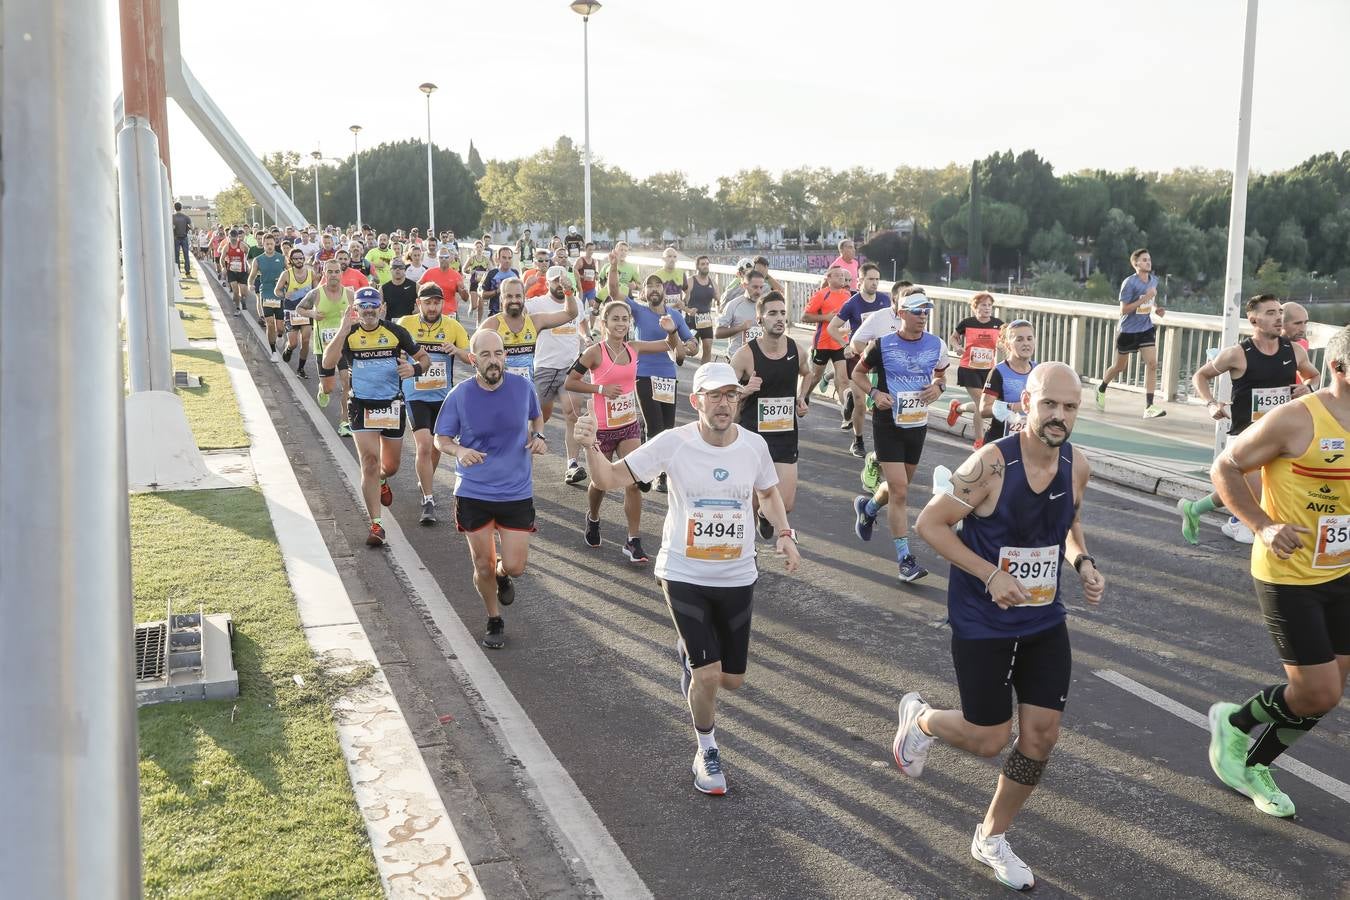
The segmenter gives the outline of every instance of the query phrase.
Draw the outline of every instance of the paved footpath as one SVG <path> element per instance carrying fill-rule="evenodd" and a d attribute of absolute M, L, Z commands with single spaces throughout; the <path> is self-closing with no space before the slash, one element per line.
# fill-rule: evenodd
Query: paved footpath
<path fill-rule="evenodd" d="M 918 557 L 936 571 L 919 584 L 899 587 L 884 521 L 870 544 L 853 536 L 850 500 L 858 490 L 858 467 L 832 408 L 816 403 L 804 424 L 798 512 L 805 565 L 796 577 L 785 576 L 770 552 L 758 587 L 749 684 L 722 704 L 718 727 L 732 789 L 726 798 L 704 798 L 690 786 L 691 730 L 679 691 L 672 629 L 650 572 L 625 562 L 617 494 L 604 506 L 604 546 L 590 551 L 582 542 L 583 491 L 564 485 L 558 452 L 535 465 L 539 533 L 507 619 L 508 648 L 486 656 L 566 775 L 503 758 L 499 723 L 446 644 L 433 617 L 410 601 L 385 552 L 362 548 L 364 524 L 316 427 L 295 403 L 292 390 L 315 390 L 269 362 L 251 324 L 231 319 L 307 491 L 322 497 L 322 526 L 345 580 L 366 588 L 357 609 L 390 676 L 489 896 L 585 896 L 596 887 L 547 797 L 565 796 L 554 780 L 574 785 L 597 821 L 576 815 L 578 834 L 599 824 L 654 897 L 786 897 L 1004 896 L 1004 890 L 968 854 L 970 838 L 990 795 L 1000 765 L 936 746 L 922 780 L 905 780 L 889 758 L 896 700 L 914 688 L 940 706 L 955 704 L 945 613 L 946 568 L 916 539 Z M 1275 678 L 1278 660 L 1258 616 L 1242 549 L 1207 524 L 1198 547 L 1181 543 L 1171 501 L 1095 482 L 1083 511 L 1090 545 L 1110 583 L 1103 607 L 1087 611 L 1072 579 L 1066 579 L 1076 669 L 1062 738 L 1037 794 L 1010 834 L 1014 848 L 1036 869 L 1039 896 L 1176 897 L 1343 897 L 1350 866 L 1350 704 L 1344 703 L 1293 752 L 1300 771 L 1275 770 L 1300 812 L 1294 821 L 1273 820 L 1221 786 L 1208 770 L 1205 731 L 1195 723 L 1213 700 L 1242 698 Z M 466 551 L 450 520 L 451 471 L 443 466 L 436 483 L 443 523 L 420 528 L 410 439 L 392 510 L 422 565 L 473 634 L 484 626 Z M 957 467 L 966 453 L 951 437 L 933 433 L 917 476 L 915 503 L 926 499 L 933 464 Z M 643 537 L 654 552 L 666 498 L 645 495 Z M 1091 407 L 1080 420 L 1083 434 L 1136 440 L 1108 430 Z M 681 421 L 687 420 L 688 366 L 681 376 Z M 560 424 L 549 425 L 550 444 L 561 449 Z M 1122 409 L 1134 398 L 1112 394 Z"/>

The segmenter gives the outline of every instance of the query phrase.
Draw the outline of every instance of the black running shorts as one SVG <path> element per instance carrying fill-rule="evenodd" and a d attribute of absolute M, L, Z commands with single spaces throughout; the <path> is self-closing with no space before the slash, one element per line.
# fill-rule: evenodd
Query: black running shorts
<path fill-rule="evenodd" d="M 397 428 L 388 428 L 378 429 L 368 428 L 365 423 L 365 410 L 367 406 L 376 409 L 388 407 L 394 400 L 368 401 L 353 396 L 348 399 L 349 424 L 353 432 L 368 431 L 378 431 L 384 438 L 397 439 L 402 438 L 405 430 L 408 412 L 405 404 L 400 405 L 398 424 Z"/>
<path fill-rule="evenodd" d="M 720 662 L 724 674 L 743 675 L 747 668 L 752 613 L 754 584 L 735 587 L 708 587 L 685 582 L 662 581 L 661 585 L 676 629 L 685 643 L 692 668 Z"/>
<path fill-rule="evenodd" d="M 1116 350 L 1118 354 L 1123 355 L 1131 354 L 1145 348 L 1156 346 L 1156 326 L 1143 332 L 1133 333 L 1119 332 L 1116 337 Z"/>
<path fill-rule="evenodd" d="M 499 530 L 535 532 L 535 511 L 532 498 L 510 501 L 494 501 L 456 495 L 456 529 L 461 532 L 476 532 L 493 525 Z"/>
<path fill-rule="evenodd" d="M 970 388 L 984 388 L 991 370 L 958 366 L 956 383 L 959 387 Z"/>
<path fill-rule="evenodd" d="M 413 399 L 407 402 L 409 418 L 414 432 L 425 429 L 429 430 L 433 428 L 444 401 L 428 401 Z"/>
<path fill-rule="evenodd" d="M 1288 665 L 1309 666 L 1333 662 L 1336 656 L 1350 656 L 1350 573 L 1328 582 L 1312 585 L 1292 585 L 1271 583 L 1253 579 L 1266 626 L 1275 644 L 1281 660 Z"/>
<path fill-rule="evenodd" d="M 824 366 L 839 361 L 844 360 L 845 356 L 843 348 L 827 349 L 817 347 L 812 350 L 812 362 L 817 366 Z"/>
<path fill-rule="evenodd" d="M 1062 712 L 1065 708 L 1071 678 L 1072 658 L 1066 622 L 1061 622 L 1051 628 L 1020 638 L 966 639 L 951 637 L 951 649 L 963 713 L 966 720 L 977 726 L 995 726 L 1010 721 L 1013 711 L 1013 694 L 1015 690 L 1017 702 Z"/>
<path fill-rule="evenodd" d="M 902 428 L 895 425 L 892 411 L 875 410 L 872 418 L 874 443 L 877 460 L 884 463 L 895 463 L 900 462 L 912 465 L 919 463 L 926 437 L 927 427 Z"/>

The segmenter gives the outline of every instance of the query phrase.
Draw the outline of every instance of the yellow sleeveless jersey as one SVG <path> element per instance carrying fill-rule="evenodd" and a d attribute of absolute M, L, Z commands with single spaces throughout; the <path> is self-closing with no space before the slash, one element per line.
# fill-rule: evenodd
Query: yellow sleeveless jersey
<path fill-rule="evenodd" d="M 1305 527 L 1312 533 L 1303 537 L 1304 546 L 1287 559 L 1281 559 L 1262 543 L 1259 534 L 1252 548 L 1251 569 L 1254 578 L 1274 584 L 1308 585 L 1325 583 L 1350 573 L 1350 450 L 1346 449 L 1350 435 L 1314 393 L 1290 401 L 1305 406 L 1313 418 L 1313 437 L 1304 453 L 1296 458 L 1277 458 L 1262 468 L 1262 507 L 1273 520 Z"/>
<path fill-rule="evenodd" d="M 497 331 L 503 342 L 506 355 L 506 363 L 508 371 L 526 377 L 533 382 L 534 370 L 534 361 L 538 332 L 529 314 L 524 314 L 522 328 L 519 332 L 511 331 L 504 313 L 499 317 Z"/>

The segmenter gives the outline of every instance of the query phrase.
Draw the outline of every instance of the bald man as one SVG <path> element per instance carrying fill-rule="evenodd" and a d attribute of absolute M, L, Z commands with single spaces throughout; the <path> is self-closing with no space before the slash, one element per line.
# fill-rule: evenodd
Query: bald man
<path fill-rule="evenodd" d="M 523 574 L 527 561 L 530 535 L 535 529 L 532 481 L 532 456 L 547 452 L 540 404 L 530 379 L 506 374 L 506 349 L 501 336 L 496 331 L 478 330 L 469 344 L 475 360 L 475 377 L 454 386 L 443 403 L 434 428 L 437 448 L 457 458 L 456 525 L 466 536 L 473 564 L 475 586 L 485 605 L 488 621 L 482 644 L 489 649 L 501 649 L 505 643 L 501 607 L 513 603 L 515 592 L 512 578 Z M 499 536 L 501 549 L 499 558 L 496 546 Z"/>
<path fill-rule="evenodd" d="M 1309 315 L 1305 307 L 1295 301 L 1289 301 L 1281 304 L 1281 313 L 1282 321 L 1281 330 L 1282 336 L 1294 343 L 1298 344 L 1306 350 L 1310 347 L 1306 335 Z"/>
<path fill-rule="evenodd" d="M 999 882 L 1022 891 L 1035 885 L 1032 870 L 1008 848 L 1005 831 L 1039 782 L 1058 735 L 1071 679 L 1071 653 L 1059 577 L 1061 564 L 1070 564 L 1080 577 L 1084 600 L 1094 607 L 1102 599 L 1105 583 L 1086 547 L 1078 512 L 1090 475 L 1086 456 L 1068 443 L 1083 396 L 1079 377 L 1067 364 L 1051 362 L 1034 368 L 1021 398 L 1028 416 L 1023 431 L 989 443 L 974 453 L 953 473 L 952 493 L 937 494 L 919 516 L 915 529 L 935 551 L 950 562 L 948 605 L 953 658 L 962 709 L 934 710 L 914 691 L 901 698 L 893 754 L 902 774 L 920 776 L 933 739 L 987 758 L 1001 754 L 1011 737 L 1015 690 L 1018 713 L 1018 737 L 1004 763 L 994 796 L 972 839 L 972 855 L 993 869 Z"/>

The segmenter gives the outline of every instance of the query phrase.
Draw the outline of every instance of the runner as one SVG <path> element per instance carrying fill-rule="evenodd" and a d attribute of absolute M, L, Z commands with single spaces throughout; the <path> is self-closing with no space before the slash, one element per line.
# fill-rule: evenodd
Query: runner
<path fill-rule="evenodd" d="M 536 245 L 531 237 L 531 233 L 529 229 L 525 229 L 521 237 L 516 243 L 514 249 L 516 258 L 520 260 L 523 265 L 534 259 Z"/>
<path fill-rule="evenodd" d="M 1309 343 L 1306 336 L 1309 315 L 1305 307 L 1296 302 L 1288 301 L 1281 304 L 1282 320 L 1281 332 L 1283 337 L 1299 345 L 1305 350 L 1309 350 Z"/>
<path fill-rule="evenodd" d="M 1219 701 L 1209 709 L 1211 767 L 1226 785 L 1252 799 L 1257 809 L 1273 816 L 1294 816 L 1294 802 L 1275 785 L 1268 766 L 1339 704 L 1350 672 L 1350 439 L 1350 326 L 1328 340 L 1324 358 L 1330 377 L 1328 386 L 1278 407 L 1248 429 L 1217 458 L 1210 474 L 1222 499 L 1258 537 L 1251 554 L 1251 570 L 1262 615 L 1284 666 L 1286 681 L 1265 687 L 1241 705 Z M 1245 476 L 1260 469 L 1263 490 L 1259 502 Z M 1248 735 L 1263 724 L 1264 728 L 1249 748 Z"/>
<path fill-rule="evenodd" d="M 382 233 L 377 236 L 377 245 L 369 250 L 365 255 L 365 260 L 369 265 L 370 269 L 369 276 L 375 284 L 382 286 L 392 278 L 391 262 L 395 256 L 395 251 L 391 248 L 389 234 Z"/>
<path fill-rule="evenodd" d="M 442 406 L 434 428 L 437 448 L 457 459 L 456 526 L 466 537 L 474 569 L 474 584 L 484 603 L 489 620 L 481 643 L 489 649 L 499 649 L 506 645 L 501 607 L 511 605 L 516 597 L 512 578 L 523 574 L 528 559 L 529 535 L 536 529 L 532 485 L 532 456 L 548 451 L 538 401 L 530 382 L 507 376 L 506 348 L 497 332 L 480 328 L 472 337 L 471 350 L 475 358 L 476 376 L 453 387 Z M 523 303 L 523 284 L 512 278 L 503 287 Z M 498 558 L 494 536 L 500 537 L 501 553 Z"/>
<path fill-rule="evenodd" d="M 247 280 L 258 285 L 258 295 L 267 336 L 268 347 L 275 348 L 278 336 L 277 323 L 282 318 L 281 301 L 275 291 L 278 282 L 287 265 L 286 258 L 277 250 L 275 238 L 270 233 L 263 236 L 263 253 L 254 258 Z"/>
<path fill-rule="evenodd" d="M 567 391 L 591 395 L 592 413 L 596 428 L 595 441 L 599 453 L 607 460 L 621 459 L 641 444 L 641 428 L 638 415 L 636 382 L 639 352 L 664 353 L 674 348 L 676 341 L 676 324 L 671 316 L 662 316 L 660 323 L 667 333 L 667 341 L 626 341 L 633 317 L 627 302 L 612 300 L 606 303 L 601 318 L 602 340 L 587 347 L 570 369 L 566 383 Z M 640 542 L 641 502 L 639 485 L 633 483 L 624 486 L 624 510 L 628 535 L 621 552 L 633 564 L 645 564 L 649 559 Z M 601 547 L 599 514 L 605 491 L 591 481 L 587 494 L 588 510 L 583 540 L 591 548 Z M 576 442 L 576 429 L 573 421 L 571 440 Z M 589 372 L 590 382 L 583 380 Z"/>
<path fill-rule="evenodd" d="M 840 267 L 848 273 L 850 283 L 858 284 L 860 261 L 857 257 L 854 240 L 846 238 L 838 243 L 839 254 L 829 267 Z"/>
<path fill-rule="evenodd" d="M 667 247 L 662 253 L 663 267 L 653 272 L 662 280 L 666 306 L 684 313 L 685 301 L 689 295 L 689 278 L 686 272 L 678 268 L 678 251 L 673 247 Z"/>
<path fill-rule="evenodd" d="M 290 267 L 279 276 L 274 290 L 282 299 L 281 317 L 284 328 L 284 342 L 280 356 L 273 345 L 272 361 L 289 363 L 297 344 L 302 343 L 301 359 L 297 373 L 301 378 L 307 378 L 304 368 L 304 363 L 308 356 L 311 333 L 307 319 L 304 325 L 292 329 L 292 316 L 301 301 L 310 293 L 317 281 L 314 270 L 306 263 L 302 250 L 297 246 L 290 251 Z"/>
<path fill-rule="evenodd" d="M 1156 328 L 1150 316 L 1153 312 L 1161 318 L 1166 310 L 1156 302 L 1158 278 L 1153 274 L 1150 251 L 1140 248 L 1131 253 L 1130 260 L 1135 272 L 1123 281 L 1120 290 L 1120 317 L 1116 339 L 1116 351 L 1115 362 L 1102 376 L 1095 398 L 1097 407 L 1101 412 L 1106 410 L 1106 391 L 1112 380 L 1126 370 L 1130 355 L 1139 352 L 1145 367 L 1146 407 L 1142 417 L 1154 418 L 1166 415 L 1166 411 L 1154 403 L 1157 369 Z"/>
<path fill-rule="evenodd" d="M 776 484 L 777 474 L 763 439 L 735 424 L 740 389 L 734 370 L 724 362 L 701 365 L 694 375 L 691 399 L 699 420 L 662 433 L 617 462 L 606 459 L 596 444 L 596 420 L 588 414 L 578 421 L 576 437 L 587 453 L 593 481 L 602 489 L 615 489 L 668 474 L 672 489 L 655 569 L 678 635 L 677 650 L 681 671 L 681 690 L 689 706 L 698 745 L 692 767 L 695 788 L 704 794 L 724 795 L 728 787 L 714 730 L 717 691 L 737 689 L 743 684 L 747 667 L 754 588 L 757 577 L 755 535 L 749 518 L 754 497 L 777 534 L 776 545 L 789 573 L 796 572 L 801 560 Z"/>
<path fill-rule="evenodd" d="M 644 425 L 645 440 L 650 441 L 659 434 L 674 427 L 678 390 L 677 367 L 669 352 L 639 352 L 636 383 L 639 406 Z M 661 319 L 669 315 L 673 319 L 680 341 L 688 342 L 692 335 L 682 316 L 673 314 L 666 307 L 663 286 L 658 276 L 648 276 L 645 287 L 644 304 L 631 299 L 627 300 L 633 319 L 633 333 L 639 341 L 658 341 L 664 339 L 667 333 Z M 610 270 L 608 280 L 610 295 L 620 299 L 624 296 L 620 283 L 621 271 L 617 267 Z M 656 482 L 657 492 L 667 492 L 666 478 L 663 472 Z"/>
<path fill-rule="evenodd" d="M 423 376 L 405 379 L 402 386 L 415 441 L 415 469 L 422 497 L 421 525 L 435 524 L 434 474 L 440 463 L 441 453 L 434 443 L 432 430 L 444 401 L 454 383 L 454 360 L 458 359 L 467 366 L 473 367 L 473 360 L 468 351 L 468 335 L 458 321 L 443 314 L 444 298 L 440 287 L 434 283 L 423 285 L 418 292 L 417 313 L 400 319 L 398 324 L 408 331 L 427 356 L 428 364 Z"/>
<path fill-rule="evenodd" d="M 371 269 L 366 257 L 365 243 L 359 240 L 351 240 L 348 245 L 350 260 L 350 266 L 366 279 L 367 285 L 371 285 Z"/>
<path fill-rule="evenodd" d="M 579 256 L 585 242 L 579 233 L 577 225 L 571 225 L 567 234 L 564 238 L 563 242 L 569 258 L 574 259 Z"/>
<path fill-rule="evenodd" d="M 354 311 L 343 318 L 334 340 L 325 350 L 322 362 L 325 369 L 334 370 L 344 357 L 351 368 L 351 395 L 349 401 L 352 428 L 361 466 L 361 490 L 371 523 L 367 546 L 381 546 L 387 541 L 380 507 L 393 505 L 393 492 L 386 481 L 399 469 L 406 417 L 401 392 L 401 380 L 426 373 L 429 361 L 426 354 L 403 327 L 380 318 L 382 302 L 379 290 L 372 286 L 356 291 Z"/>
<path fill-rule="evenodd" d="M 391 321 L 397 321 L 414 314 L 417 308 L 417 283 L 407 277 L 407 262 L 400 256 L 395 256 L 389 262 L 391 278 L 380 287 L 385 307 L 384 316 Z"/>
<path fill-rule="evenodd" d="M 596 319 L 598 311 L 598 265 L 594 257 L 596 246 L 594 242 L 587 242 L 574 267 L 574 273 L 588 320 L 588 334 L 592 335 L 596 333 Z"/>
<path fill-rule="evenodd" d="M 765 441 L 778 476 L 779 491 L 786 513 L 790 515 L 794 509 L 797 486 L 798 436 L 798 418 L 807 414 L 806 392 L 810 370 L 808 359 L 794 339 L 787 336 L 788 315 L 785 297 L 776 291 L 769 291 L 757 300 L 758 321 L 763 333 L 760 337 L 746 341 L 732 357 L 731 364 L 741 384 L 741 409 L 739 423 L 742 429 L 759 434 Z M 760 537 L 767 541 L 774 537 L 773 525 L 757 510 L 757 524 Z"/>
<path fill-rule="evenodd" d="M 1095 607 L 1102 599 L 1106 583 L 1087 551 L 1078 512 L 1091 474 L 1086 457 L 1069 443 L 1081 398 L 1081 381 L 1067 365 L 1055 362 L 1035 368 L 1022 398 L 1030 411 L 1025 429 L 975 451 L 953 474 L 954 493 L 936 494 L 919 516 L 915 529 L 951 565 L 947 598 L 953 662 L 962 709 L 935 710 L 916 692 L 906 693 L 899 703 L 899 725 L 891 749 L 901 774 L 920 777 L 934 737 L 958 749 L 990 759 L 1003 751 L 1011 735 L 1014 690 L 1018 715 L 1018 737 L 1004 763 L 993 798 L 971 841 L 971 856 L 994 869 L 998 882 L 1020 891 L 1035 884 L 1033 872 L 1008 846 L 1006 831 L 1039 782 L 1058 736 L 1071 678 L 1071 651 L 1059 576 L 1062 560 L 1071 563 L 1081 579 L 1085 602 Z"/>
<path fill-rule="evenodd" d="M 546 276 L 550 265 L 549 260 L 549 251 L 544 248 L 537 248 L 534 253 L 532 266 L 524 271 L 521 277 L 525 285 L 526 297 L 528 299 L 546 294 L 548 290 Z"/>
<path fill-rule="evenodd" d="M 245 307 L 249 272 L 247 248 L 242 241 L 242 232 L 238 229 L 232 229 L 229 234 L 229 240 L 219 248 L 220 271 L 224 273 L 236 316 L 240 315 Z"/>
<path fill-rule="evenodd" d="M 802 322 L 816 325 L 812 343 L 812 369 L 802 396 L 809 398 L 812 392 L 828 371 L 832 374 L 834 391 L 842 411 L 846 406 L 846 398 L 850 395 L 844 347 L 827 332 L 826 327 L 853 293 L 848 287 L 848 271 L 836 264 L 827 271 L 824 286 L 811 297 L 802 316 Z M 851 415 L 844 420 L 851 422 Z"/>
<path fill-rule="evenodd" d="M 419 244 L 411 244 L 405 257 L 407 262 L 406 273 L 407 278 L 416 284 L 420 283 L 422 277 L 429 268 L 423 262 L 423 250 Z M 432 256 L 431 261 L 435 263 L 436 257 Z"/>
<path fill-rule="evenodd" d="M 615 244 L 608 261 L 599 272 L 600 283 L 598 299 L 602 302 L 612 299 L 629 299 L 641 278 L 639 270 L 635 264 L 626 261 L 630 246 L 624 241 L 620 241 Z M 620 289 L 617 294 L 610 294 L 610 274 L 612 270 L 617 272 Z"/>
<path fill-rule="evenodd" d="M 969 300 L 972 314 L 958 323 L 949 339 L 950 345 L 961 353 L 957 371 L 957 384 L 967 390 L 971 401 L 964 403 L 958 400 L 951 401 L 947 417 L 948 426 L 954 426 L 964 412 L 972 414 L 975 450 L 983 445 L 984 424 L 982 407 L 984 391 L 990 372 L 995 367 L 1002 321 L 993 315 L 994 297 L 986 292 L 978 292 Z"/>
<path fill-rule="evenodd" d="M 1027 380 L 1035 366 L 1036 339 L 1032 324 L 1026 319 L 1016 319 L 1004 326 L 1001 333 L 1000 341 L 1005 357 L 992 371 L 984 390 L 985 398 L 991 401 L 992 413 L 989 429 L 983 436 L 985 444 L 1020 430 L 1025 421 L 1026 410 L 1021 401 Z"/>
<path fill-rule="evenodd" d="M 314 325 L 319 337 L 318 347 L 320 386 L 315 399 L 321 408 L 327 408 L 341 371 L 343 389 L 339 398 L 341 415 L 337 429 L 338 435 L 346 437 L 351 435 L 348 411 L 348 397 L 350 393 L 350 367 L 345 356 L 339 359 L 336 367 L 326 367 L 324 361 L 327 348 L 336 341 L 344 317 L 349 317 L 354 300 L 354 291 L 342 284 L 341 255 L 341 251 L 336 259 L 325 264 L 322 283 L 303 298 L 291 316 L 307 318 Z"/>
<path fill-rule="evenodd" d="M 546 272 L 547 292 L 544 296 L 526 300 L 526 312 L 537 321 L 544 314 L 560 312 L 567 308 L 569 298 L 574 312 L 573 318 L 550 328 L 541 328 L 537 338 L 535 353 L 535 386 L 545 424 L 551 418 L 555 402 L 561 400 L 565 421 L 564 441 L 567 464 L 564 480 L 566 484 L 580 484 L 588 475 L 579 462 L 579 449 L 574 441 L 573 431 L 579 412 L 577 405 L 585 400 L 564 389 L 569 370 L 589 341 L 584 333 L 586 312 L 571 296 L 570 274 L 563 266 L 552 266 Z"/>
<path fill-rule="evenodd" d="M 885 334 L 870 346 L 852 373 L 853 384 L 863 397 L 856 402 L 860 407 L 868 395 L 874 399 L 873 438 L 884 481 L 872 498 L 861 495 L 854 499 L 855 531 L 860 540 L 870 541 L 879 508 L 887 507 L 889 527 L 894 541 L 899 580 L 907 583 L 925 577 L 928 573 L 917 561 L 909 546 L 906 500 L 926 439 L 929 405 L 942 395 L 948 363 L 946 343 L 924 329 L 934 304 L 922 293 L 913 293 L 902 301 L 900 312 L 903 330 Z M 878 378 L 875 388 L 870 384 L 868 373 L 875 370 Z"/>
<path fill-rule="evenodd" d="M 685 315 L 686 323 L 695 334 L 700 343 L 700 365 L 712 360 L 714 332 L 714 310 L 719 303 L 719 294 L 716 282 L 710 275 L 710 258 L 701 254 L 695 261 L 695 273 L 688 283 L 687 308 Z"/>
<path fill-rule="evenodd" d="M 851 335 L 859 329 L 865 316 L 872 312 L 888 309 L 892 302 L 890 296 L 879 291 L 880 270 L 873 262 L 860 266 L 860 279 L 858 291 L 847 300 L 826 326 L 826 331 L 833 340 L 844 348 L 847 374 L 851 380 L 861 351 L 851 342 Z M 852 383 L 850 393 L 851 403 L 846 399 L 840 430 L 851 430 L 854 436 L 849 452 L 862 459 L 866 454 L 862 431 L 866 410 L 867 392 Z"/>
<path fill-rule="evenodd" d="M 323 264 L 329 260 L 335 258 L 336 252 L 333 235 L 330 233 L 326 232 L 321 236 L 319 247 L 314 256 L 310 261 L 311 265 L 318 271 L 322 271 Z"/>
<path fill-rule="evenodd" d="M 485 275 L 493 266 L 490 256 L 483 241 L 479 240 L 474 242 L 473 250 L 463 264 L 462 271 L 469 273 L 469 282 L 467 292 L 475 322 L 481 318 L 479 289 Z"/>
<path fill-rule="evenodd" d="M 420 284 L 435 284 L 441 289 L 444 299 L 443 314 L 459 319 L 461 301 L 469 305 L 470 295 L 464 284 L 463 275 L 454 268 L 457 254 L 453 248 L 442 245 L 436 256 L 437 265 L 427 270 L 420 279 Z"/>
<path fill-rule="evenodd" d="M 1278 298 L 1268 293 L 1251 297 L 1246 304 L 1247 317 L 1255 334 L 1224 350 L 1194 373 L 1192 384 L 1215 421 L 1230 420 L 1227 441 L 1231 441 L 1277 407 L 1310 392 L 1309 384 L 1298 381 L 1314 382 L 1321 378 L 1317 368 L 1310 363 L 1306 350 L 1282 336 L 1282 309 Z M 1196 501 L 1178 500 L 1177 507 L 1182 519 L 1182 535 L 1190 544 L 1198 543 L 1200 516 L 1223 505 L 1216 491 Z M 1223 533 L 1239 543 L 1252 544 L 1255 535 L 1233 514 L 1221 528 Z M 1211 382 L 1227 372 L 1232 378 L 1231 410 L 1214 399 Z M 1260 472 L 1252 471 L 1248 478 L 1253 494 L 1259 498 L 1261 494 Z"/>
<path fill-rule="evenodd" d="M 504 312 L 489 317 L 479 325 L 478 330 L 492 331 L 501 338 L 505 349 L 506 372 L 524 377 L 533 385 L 535 378 L 535 358 L 539 330 L 556 327 L 573 321 L 578 314 L 574 295 L 567 296 L 562 310 L 533 316 L 525 312 L 524 288 L 520 278 L 511 277 L 499 283 Z"/>
<path fill-rule="evenodd" d="M 499 248 L 497 253 L 498 267 L 488 272 L 484 278 L 480 295 L 481 301 L 487 303 L 487 316 L 496 315 L 500 310 L 500 283 L 509 278 L 519 279 L 519 274 L 512 266 L 512 258 L 513 250 L 509 247 L 504 246 Z M 478 313 L 481 322 L 482 313 L 481 304 Z"/>
<path fill-rule="evenodd" d="M 352 265 L 352 251 L 347 249 L 339 249 L 336 254 L 336 259 L 341 269 L 341 281 L 342 285 L 354 291 L 359 288 L 369 286 L 369 281 L 359 268 Z"/>
<path fill-rule="evenodd" d="M 720 314 L 716 322 L 714 334 L 717 339 L 729 339 L 726 353 L 728 359 L 732 358 L 745 342 L 763 335 L 763 329 L 758 323 L 757 303 L 764 291 L 765 281 L 762 273 L 752 270 L 747 275 L 743 292 L 720 306 Z"/>

